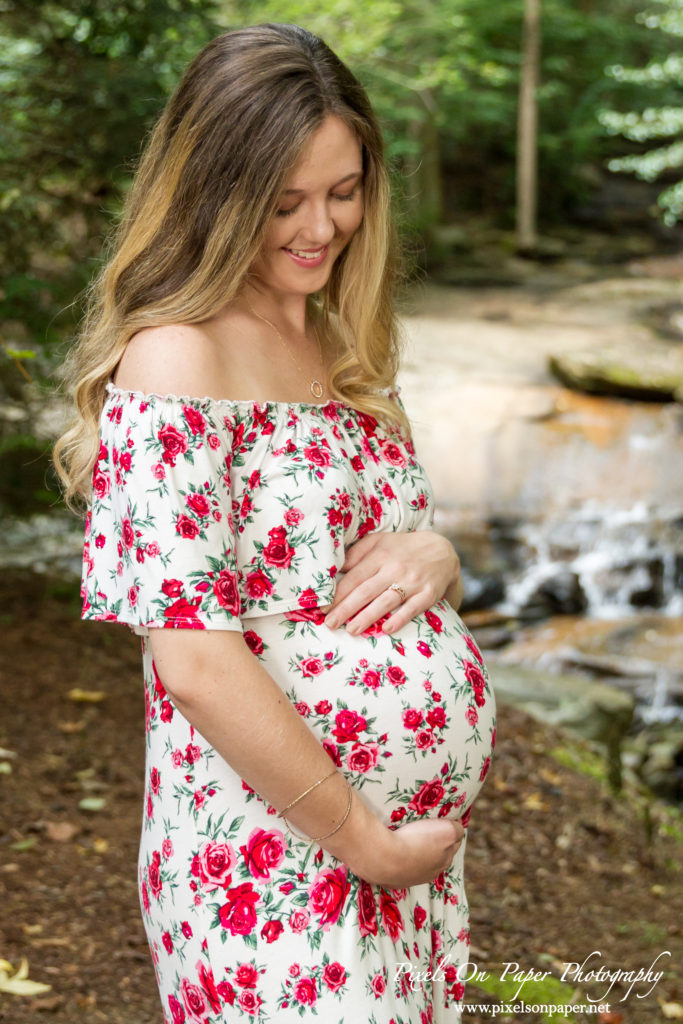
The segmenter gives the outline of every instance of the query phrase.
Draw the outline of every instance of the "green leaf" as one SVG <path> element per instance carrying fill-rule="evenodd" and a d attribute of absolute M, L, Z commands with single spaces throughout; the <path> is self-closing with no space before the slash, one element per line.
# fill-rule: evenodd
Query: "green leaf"
<path fill-rule="evenodd" d="M 36 353 L 34 350 L 22 349 L 16 349 L 6 345 L 4 349 L 8 356 L 15 359 L 32 359 L 36 358 Z"/>
<path fill-rule="evenodd" d="M 82 810 L 90 812 L 99 812 L 105 808 L 107 802 L 105 798 L 101 797 L 86 797 L 79 801 L 78 807 Z"/>
<path fill-rule="evenodd" d="M 23 852 L 29 850 L 35 846 L 38 842 L 37 837 L 31 836 L 23 839 L 19 840 L 12 844 L 11 843 L 9 849 L 19 852 Z"/>

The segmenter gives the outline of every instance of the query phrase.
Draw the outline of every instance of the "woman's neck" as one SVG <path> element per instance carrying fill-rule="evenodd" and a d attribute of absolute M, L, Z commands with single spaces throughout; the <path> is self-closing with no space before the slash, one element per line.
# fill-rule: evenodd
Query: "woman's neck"
<path fill-rule="evenodd" d="M 244 290 L 243 297 L 248 309 L 266 318 L 273 323 L 283 332 L 291 336 L 306 335 L 307 331 L 307 295 L 278 293 L 271 290 L 260 289 L 257 284 L 248 284 Z"/>

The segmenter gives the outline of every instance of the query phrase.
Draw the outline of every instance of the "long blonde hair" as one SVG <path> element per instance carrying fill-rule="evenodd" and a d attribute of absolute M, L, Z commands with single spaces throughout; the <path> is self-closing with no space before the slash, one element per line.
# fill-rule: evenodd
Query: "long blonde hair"
<path fill-rule="evenodd" d="M 337 115 L 357 134 L 363 148 L 364 214 L 361 225 L 336 261 L 322 294 L 308 306 L 339 354 L 330 371 L 331 396 L 411 431 L 404 414 L 390 399 L 376 392 L 395 383 L 401 343 L 393 308 L 393 293 L 398 274 L 397 248 L 390 215 L 390 195 L 381 132 L 364 89 L 349 70 L 320 38 L 295 25 L 265 24 L 229 32 L 214 39 L 193 60 L 150 136 L 113 239 L 110 259 L 92 285 L 81 334 L 62 368 L 64 387 L 75 404 L 75 418 L 54 446 L 53 459 L 68 506 L 76 511 L 90 500 L 91 475 L 98 448 L 99 420 L 106 396 L 105 388 L 131 337 L 143 327 L 205 321 L 235 298 L 261 248 L 268 223 L 275 214 L 283 184 L 305 143 L 329 114 Z"/>

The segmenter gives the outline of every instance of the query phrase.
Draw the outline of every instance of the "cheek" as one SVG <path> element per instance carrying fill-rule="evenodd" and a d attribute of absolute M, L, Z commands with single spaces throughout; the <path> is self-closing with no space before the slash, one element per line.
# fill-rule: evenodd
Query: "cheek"
<path fill-rule="evenodd" d="M 287 243 L 287 227 L 285 221 L 276 220 L 270 226 L 266 234 L 264 242 L 263 252 L 267 253 L 280 248 Z"/>
<path fill-rule="evenodd" d="M 350 235 L 354 234 L 361 224 L 363 219 L 363 206 L 360 202 L 358 205 L 354 205 L 354 209 L 345 212 L 344 217 L 338 222 L 341 229 L 345 234 Z"/>

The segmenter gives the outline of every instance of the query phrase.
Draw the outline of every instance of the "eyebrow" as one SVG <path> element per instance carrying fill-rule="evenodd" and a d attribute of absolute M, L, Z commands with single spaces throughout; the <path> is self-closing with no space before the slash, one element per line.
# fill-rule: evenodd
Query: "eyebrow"
<path fill-rule="evenodd" d="M 331 186 L 332 188 L 336 188 L 350 180 L 356 178 L 361 177 L 363 173 L 362 171 L 357 171 L 349 174 Z M 285 195 L 296 195 L 301 194 L 306 190 L 300 189 L 286 189 L 280 194 Z"/>

